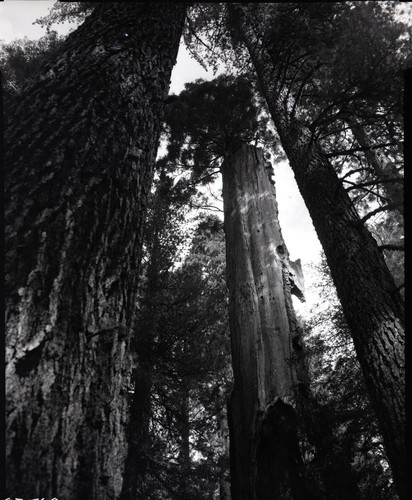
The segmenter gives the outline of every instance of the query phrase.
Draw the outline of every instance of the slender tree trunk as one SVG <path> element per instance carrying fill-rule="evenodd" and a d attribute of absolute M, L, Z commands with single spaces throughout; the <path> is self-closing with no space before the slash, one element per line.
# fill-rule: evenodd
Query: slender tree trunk
<path fill-rule="evenodd" d="M 189 406 L 190 402 L 189 398 L 190 394 L 189 389 L 187 385 L 187 381 L 183 379 L 181 387 L 180 401 L 179 420 L 178 425 L 180 437 L 179 463 L 180 471 L 179 497 L 183 500 L 191 500 L 190 489 L 190 476 L 191 470 L 190 447 L 190 416 L 189 412 L 190 408 Z"/>
<path fill-rule="evenodd" d="M 133 372 L 134 393 L 130 398 L 130 415 L 127 434 L 128 448 L 124 471 L 122 490 L 119 500 L 133 500 L 140 499 L 144 500 L 147 496 L 146 485 L 146 477 L 151 441 L 149 433 L 151 410 L 151 396 L 152 392 L 155 360 L 154 345 L 158 327 L 159 311 L 158 305 L 160 285 L 160 274 L 162 267 L 162 244 L 161 240 L 163 225 L 170 210 L 170 199 L 156 192 L 151 201 L 153 208 L 153 217 L 146 222 L 150 227 L 146 232 L 145 243 L 149 250 L 149 261 L 146 276 L 146 284 L 141 302 L 141 311 L 137 314 L 131 341 L 131 349 L 135 355 L 135 364 Z M 164 177 L 164 172 L 160 172 L 160 178 Z"/>
<path fill-rule="evenodd" d="M 0 168 L 4 167 L 4 116 L 3 83 L 3 75 L 0 70 Z M 6 489 L 5 485 L 6 477 L 6 468 L 5 461 L 2 461 L 0 468 L 0 494 L 5 494 Z M 5 402 L 5 372 L 2 369 L 0 379 L 0 399 Z M 0 449 L 4 450 L 6 447 L 6 439 L 4 431 L 2 431 L 0 439 Z M 3 411 L 1 419 L 0 426 L 5 430 L 6 418 L 5 411 L 4 413 Z M 1 346 L 3 354 L 5 351 L 5 346 L 4 337 L 2 336 Z M 1 183 L 2 192 L 4 192 L 3 185 L 3 178 L 2 176 Z"/>
<path fill-rule="evenodd" d="M 6 133 L 6 257 L 7 455 L 8 496 L 106 500 L 119 497 L 126 449 L 125 428 L 128 413 L 126 388 L 130 374 L 128 348 L 131 323 L 134 313 L 141 246 L 141 230 L 158 142 L 163 102 L 167 95 L 171 71 L 176 58 L 185 10 L 184 4 L 156 4 L 108 3 L 97 6 L 93 14 L 63 43 L 53 62 L 43 67 L 8 121 Z"/>
<path fill-rule="evenodd" d="M 244 144 L 240 149 L 227 157 L 222 167 L 227 261 L 227 282 L 229 290 L 229 317 L 231 334 L 234 381 L 234 389 L 229 406 L 229 423 L 231 442 L 231 466 L 232 498 L 236 500 L 311 499 L 305 487 L 303 465 L 300 454 L 297 431 L 296 394 L 297 374 L 291 362 L 293 348 L 285 295 L 288 290 L 284 277 L 282 257 L 287 254 L 277 219 L 277 207 L 274 190 L 270 181 L 262 151 Z"/>
<path fill-rule="evenodd" d="M 229 427 L 227 413 L 227 408 L 223 407 L 219 412 L 217 416 L 218 420 L 218 428 L 222 445 L 223 453 L 221 470 L 220 474 L 219 495 L 219 500 L 231 500 L 230 487 L 230 478 L 229 471 L 227 465 L 229 462 L 230 451 L 229 446 Z"/>
<path fill-rule="evenodd" d="M 351 116 L 346 116 L 345 120 L 349 125 L 354 136 L 360 147 L 364 148 L 365 152 L 365 156 L 370 166 L 378 179 L 384 181 L 382 187 L 388 198 L 388 202 L 396 204 L 396 209 L 402 216 L 404 215 L 403 196 L 403 179 L 399 174 L 394 164 L 378 149 L 374 149 L 368 138 L 366 133 L 361 124 L 357 122 L 355 118 Z"/>
<path fill-rule="evenodd" d="M 249 19 L 242 19 L 242 12 L 231 4 L 230 8 L 234 9 L 239 31 L 248 50 L 257 72 L 260 84 L 284 150 L 287 155 L 301 193 L 311 216 L 320 241 L 323 247 L 346 319 L 352 334 L 356 351 L 380 425 L 393 475 L 401 499 L 405 498 L 405 419 L 404 396 L 404 322 L 403 301 L 373 237 L 362 223 L 348 196 L 326 156 L 319 145 L 313 141 L 311 132 L 304 124 L 290 114 L 286 100 L 278 91 L 277 84 L 272 77 L 275 68 L 269 51 L 262 42 L 262 35 Z"/>
<path fill-rule="evenodd" d="M 146 346 L 142 351 L 138 357 L 137 365 L 133 372 L 134 376 L 133 379 L 134 392 L 131 399 L 129 425 L 127 436 L 128 448 L 125 463 L 122 488 L 120 500 L 144 500 L 147 496 L 145 479 L 148 468 L 148 459 L 147 454 L 150 453 L 150 433 L 151 394 L 153 383 L 153 362 Z"/>

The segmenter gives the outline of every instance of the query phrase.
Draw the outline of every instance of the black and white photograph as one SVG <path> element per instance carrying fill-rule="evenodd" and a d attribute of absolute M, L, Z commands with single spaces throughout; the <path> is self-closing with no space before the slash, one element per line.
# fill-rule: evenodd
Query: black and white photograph
<path fill-rule="evenodd" d="M 3 453 L 1 500 L 407 500 L 405 389 L 404 141 L 408 96 L 405 84 L 412 71 L 412 2 L 382 1 L 227 3 L 22 0 L 0 1 L 1 142 L 4 209 L 4 297 L 2 449 Z"/>

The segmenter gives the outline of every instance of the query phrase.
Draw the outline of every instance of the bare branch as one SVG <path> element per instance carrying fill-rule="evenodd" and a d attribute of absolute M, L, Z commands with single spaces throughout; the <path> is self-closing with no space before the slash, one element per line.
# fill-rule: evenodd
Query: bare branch
<path fill-rule="evenodd" d="M 405 251 L 404 244 L 395 244 L 391 243 L 393 244 L 387 244 L 379 245 L 378 248 L 381 251 L 387 250 L 396 251 Z"/>
<path fill-rule="evenodd" d="M 363 224 L 372 217 L 378 213 L 383 211 L 390 210 L 391 210 L 398 207 L 400 205 L 396 203 L 392 203 L 387 205 L 379 207 L 376 209 L 370 212 L 363 217 L 358 221 L 355 222 L 354 225 L 359 226 Z"/>
<path fill-rule="evenodd" d="M 204 180 L 209 178 L 221 172 L 219 171 L 221 170 L 214 170 L 214 171 L 202 177 L 196 181 L 194 181 L 187 184 L 190 186 L 194 186 L 198 184 Z"/>
<path fill-rule="evenodd" d="M 403 179 L 395 178 L 391 178 L 387 179 L 378 179 L 371 181 L 366 182 L 357 184 L 355 183 L 350 183 L 353 184 L 353 185 L 345 190 L 348 192 L 354 189 L 362 188 L 368 186 L 377 186 L 375 185 L 391 182 L 396 182 L 403 183 Z M 349 183 L 350 181 L 345 180 L 342 182 L 346 182 Z"/>
<path fill-rule="evenodd" d="M 362 167 L 357 169 L 351 170 L 345 174 L 340 178 L 340 181 L 343 182 L 345 178 L 346 178 L 356 173 L 358 173 L 362 171 L 366 171 L 373 172 L 373 170 L 369 167 Z"/>
<path fill-rule="evenodd" d="M 371 194 L 376 197 L 386 202 L 387 200 L 386 198 L 378 193 L 359 184 L 357 184 L 351 181 L 346 180 L 342 181 L 349 184 L 351 184 L 352 187 L 345 189 L 348 193 L 351 190 L 358 189 L 367 193 Z M 372 184 L 376 187 L 376 183 Z"/>
<path fill-rule="evenodd" d="M 221 209 L 212 205 L 198 205 L 193 203 L 192 205 L 195 209 L 196 208 L 213 211 L 219 212 L 223 213 L 224 211 Z"/>
<path fill-rule="evenodd" d="M 369 147 L 356 147 L 351 149 L 339 151 L 333 153 L 329 153 L 326 155 L 329 159 L 330 158 L 343 155 L 348 155 L 352 153 L 357 152 L 367 151 L 380 148 L 396 145 L 400 143 L 395 142 L 391 142 L 389 143 L 385 143 L 376 145 Z"/>

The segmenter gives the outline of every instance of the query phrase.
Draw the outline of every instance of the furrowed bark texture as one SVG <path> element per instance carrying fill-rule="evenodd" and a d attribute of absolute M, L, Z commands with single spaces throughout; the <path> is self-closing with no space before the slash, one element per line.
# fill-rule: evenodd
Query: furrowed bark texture
<path fill-rule="evenodd" d="M 161 114 L 178 48 L 185 12 L 184 4 L 157 4 L 110 3 L 99 5 L 85 23 L 64 42 L 53 63 L 48 63 L 25 90 L 25 95 L 12 116 L 7 117 L 6 144 L 6 258 L 7 454 L 7 493 L 13 497 L 57 497 L 61 500 L 112 499 L 119 497 L 122 484 L 122 471 L 126 452 L 125 429 L 127 418 L 127 385 L 130 373 L 128 346 L 136 299 L 135 295 L 141 249 L 141 230 L 158 142 Z"/>
<path fill-rule="evenodd" d="M 227 157 L 222 167 L 227 261 L 227 282 L 229 290 L 229 315 L 232 345 L 232 356 L 234 376 L 234 388 L 229 407 L 229 413 L 232 496 L 233 500 L 296 499 L 310 498 L 305 490 L 303 465 L 298 444 L 295 391 L 298 380 L 295 368 L 291 361 L 294 349 L 292 341 L 286 296 L 289 292 L 289 284 L 284 281 L 287 252 L 277 219 L 277 207 L 274 189 L 269 179 L 268 170 L 270 166 L 264 159 L 262 150 L 244 144 L 240 149 Z M 290 278 L 295 272 L 289 268 Z"/>
<path fill-rule="evenodd" d="M 359 217 L 331 164 L 318 144 L 313 142 L 310 130 L 296 118 L 290 115 L 287 103 L 272 77 L 275 68 L 269 51 L 262 42 L 262 35 L 249 19 L 245 22 L 239 9 L 232 3 L 240 32 L 257 72 L 262 92 L 266 99 L 271 115 L 292 168 L 298 185 L 325 253 L 343 310 L 353 337 L 355 348 L 380 425 L 393 475 L 401 499 L 405 498 L 405 418 L 404 395 L 404 304 L 374 239 L 366 228 L 359 221 Z"/>

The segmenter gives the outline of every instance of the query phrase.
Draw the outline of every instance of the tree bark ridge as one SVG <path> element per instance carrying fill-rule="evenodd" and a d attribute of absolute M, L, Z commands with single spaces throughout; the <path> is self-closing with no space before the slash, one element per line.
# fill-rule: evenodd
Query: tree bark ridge
<path fill-rule="evenodd" d="M 13 116 L 7 117 L 6 142 L 6 278 L 7 440 L 7 487 L 9 495 L 58 497 L 74 499 L 112 499 L 118 497 L 122 482 L 122 470 L 126 451 L 127 387 L 130 371 L 128 348 L 134 313 L 141 246 L 142 223 L 153 174 L 153 168 L 160 131 L 160 118 L 178 48 L 185 12 L 184 4 L 109 4 L 98 5 L 93 14 L 63 43 L 54 60 L 41 68 L 37 77 L 28 84 Z"/>

